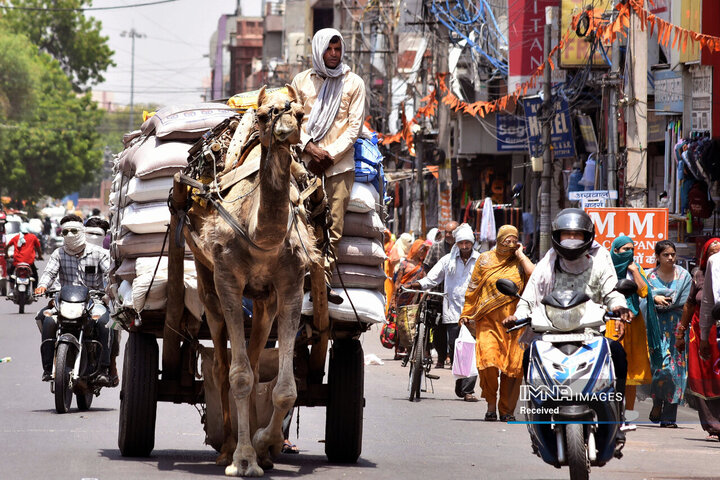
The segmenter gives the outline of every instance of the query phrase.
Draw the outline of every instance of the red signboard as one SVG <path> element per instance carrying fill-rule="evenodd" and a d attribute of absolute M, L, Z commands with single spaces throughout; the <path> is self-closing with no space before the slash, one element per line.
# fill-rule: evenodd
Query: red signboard
<path fill-rule="evenodd" d="M 544 26 L 546 22 L 545 7 L 559 7 L 560 0 L 515 0 L 509 3 L 508 14 L 509 72 L 508 90 L 513 91 L 518 83 L 524 82 L 544 61 L 543 49 L 544 37 Z"/>
<path fill-rule="evenodd" d="M 620 236 L 626 235 L 633 239 L 635 245 L 634 250 L 634 261 L 645 268 L 655 267 L 654 247 L 657 242 L 668 238 L 668 209 L 660 208 L 587 208 L 586 210 L 595 224 L 596 240 L 602 245 L 609 250 L 614 239 Z"/>

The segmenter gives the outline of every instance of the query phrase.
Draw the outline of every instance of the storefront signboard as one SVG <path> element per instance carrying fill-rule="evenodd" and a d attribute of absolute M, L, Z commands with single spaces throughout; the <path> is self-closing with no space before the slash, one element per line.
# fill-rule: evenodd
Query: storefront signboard
<path fill-rule="evenodd" d="M 598 148 L 597 139 L 595 133 L 592 120 L 587 114 L 578 114 L 577 118 L 579 129 L 585 145 L 585 150 L 589 153 L 598 153 Z"/>
<path fill-rule="evenodd" d="M 661 70 L 654 72 L 655 92 L 655 113 L 659 115 L 671 115 L 682 114 L 684 105 L 683 98 L 683 94 L 682 75 L 672 70 Z"/>
<path fill-rule="evenodd" d="M 693 131 L 712 131 L 712 98 L 713 66 L 695 66 L 690 69 L 692 77 L 692 101 L 691 124 Z"/>
<path fill-rule="evenodd" d="M 658 241 L 668 239 L 668 209 L 662 208 L 587 208 L 586 210 L 595 225 L 595 239 L 604 247 L 609 250 L 614 239 L 620 236 L 626 235 L 633 239 L 635 245 L 634 252 L 634 261 L 645 268 L 655 267 L 654 247 Z"/>
<path fill-rule="evenodd" d="M 576 155 L 572 128 L 572 124 L 568 102 L 564 99 L 559 98 L 554 101 L 554 114 L 552 122 L 551 137 L 551 145 L 554 158 L 574 158 Z M 538 96 L 522 98 L 522 102 L 527 120 L 527 133 L 529 152 L 532 157 L 538 157 L 542 155 L 542 128 L 538 116 L 538 112 L 542 104 L 542 99 Z"/>
<path fill-rule="evenodd" d="M 528 146 L 527 141 L 527 123 L 525 118 L 514 115 L 498 114 L 496 116 L 496 126 L 497 134 L 496 136 L 498 152 L 527 151 Z"/>

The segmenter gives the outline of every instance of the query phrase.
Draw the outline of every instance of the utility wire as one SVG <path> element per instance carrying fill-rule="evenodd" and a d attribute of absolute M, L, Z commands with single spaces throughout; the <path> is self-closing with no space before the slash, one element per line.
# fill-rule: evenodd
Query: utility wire
<path fill-rule="evenodd" d="M 80 12 L 89 11 L 114 10 L 141 7 L 175 2 L 179 0 L 158 0 L 158 1 L 118 6 L 100 7 L 81 7 L 77 8 L 47 7 L 37 7 L 15 6 L 0 6 L 0 8 L 11 10 L 34 11 L 82 11 Z"/>

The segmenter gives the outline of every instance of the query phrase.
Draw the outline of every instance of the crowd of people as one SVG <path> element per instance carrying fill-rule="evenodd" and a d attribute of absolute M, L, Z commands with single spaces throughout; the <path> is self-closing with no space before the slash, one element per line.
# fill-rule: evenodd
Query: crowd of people
<path fill-rule="evenodd" d="M 715 367 L 720 361 L 716 323 L 710 315 L 715 302 L 720 300 L 720 244 L 720 237 L 706 241 L 693 274 L 677 264 L 677 248 L 670 240 L 657 241 L 655 248 L 656 265 L 647 271 L 634 261 L 635 241 L 630 237 L 620 236 L 613 241 L 609 251 L 594 240 L 594 227 L 586 213 L 578 209 L 565 209 L 553 220 L 552 247 L 536 265 L 526 256 L 517 228 L 505 224 L 498 229 L 494 246 L 484 252 L 470 225 L 453 222 L 428 232 L 426 238 L 415 239 L 407 232 L 395 239 L 388 230 L 385 237 L 388 310 L 388 322 L 394 322 L 399 309 L 418 302 L 418 296 L 401 289 L 441 289 L 445 294 L 441 320 L 433 330 L 433 347 L 437 356 L 435 368 L 444 368 L 453 363 L 453 348 L 460 326 L 466 325 L 476 339 L 476 359 L 481 395 L 487 404 L 485 421 L 513 421 L 528 357 L 528 346 L 534 337 L 530 328 L 506 332 L 518 318 L 525 318 L 545 294 L 558 289 L 585 290 L 591 299 L 615 313 L 616 319 L 607 320 L 605 334 L 608 339 L 615 369 L 617 391 L 622 393 L 624 417 L 633 419 L 637 398 L 652 398 L 649 421 L 665 428 L 677 428 L 677 408 L 691 394 L 703 429 L 709 434 L 708 439 L 720 440 L 720 371 Z M 477 376 L 456 381 L 455 393 L 466 402 L 478 401 L 474 394 Z M 524 302 L 499 292 L 495 282 L 503 277 L 517 285 Z M 613 290 L 619 279 L 634 280 L 638 291 L 626 297 Z M 633 422 L 624 421 L 622 431 L 635 430 Z M 408 353 L 396 346 L 396 360 Z"/>

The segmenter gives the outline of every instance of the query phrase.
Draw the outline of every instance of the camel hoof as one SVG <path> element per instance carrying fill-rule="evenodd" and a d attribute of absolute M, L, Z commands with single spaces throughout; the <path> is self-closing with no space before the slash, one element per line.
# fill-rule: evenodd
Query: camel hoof
<path fill-rule="evenodd" d="M 258 455 L 262 458 L 266 458 L 270 460 L 277 457 L 280 453 L 284 439 L 282 433 L 274 434 L 266 428 L 257 431 L 253 437 L 253 445 Z"/>
<path fill-rule="evenodd" d="M 274 467 L 274 463 L 271 458 L 272 457 L 260 455 L 258 459 L 258 463 L 263 470 L 272 470 Z"/>
<path fill-rule="evenodd" d="M 235 464 L 231 464 L 226 467 L 225 472 L 225 476 L 238 477 L 260 477 L 264 475 L 263 469 L 257 465 L 249 465 L 243 468 L 238 468 Z"/>

